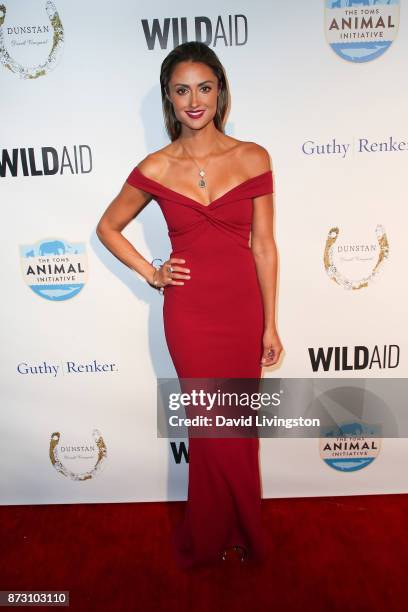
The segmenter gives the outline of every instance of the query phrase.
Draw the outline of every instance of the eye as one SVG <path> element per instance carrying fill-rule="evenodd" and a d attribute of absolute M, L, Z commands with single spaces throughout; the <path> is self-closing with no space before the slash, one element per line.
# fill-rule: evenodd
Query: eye
<path fill-rule="evenodd" d="M 205 90 L 211 91 L 211 86 L 203 86 L 202 89 Z"/>
<path fill-rule="evenodd" d="M 176 93 L 179 94 L 183 92 L 184 91 L 186 91 L 186 88 L 178 88 L 180 89 L 176 89 Z"/>

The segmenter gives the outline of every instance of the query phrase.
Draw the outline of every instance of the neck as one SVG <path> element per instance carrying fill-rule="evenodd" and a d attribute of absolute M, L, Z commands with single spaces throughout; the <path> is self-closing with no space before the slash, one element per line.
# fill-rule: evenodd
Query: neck
<path fill-rule="evenodd" d="M 213 153 L 217 146 L 217 140 L 219 139 L 220 133 L 217 129 L 212 121 L 200 130 L 193 130 L 183 125 L 181 134 L 178 140 L 186 149 L 189 154 L 196 158 L 204 158 Z"/>

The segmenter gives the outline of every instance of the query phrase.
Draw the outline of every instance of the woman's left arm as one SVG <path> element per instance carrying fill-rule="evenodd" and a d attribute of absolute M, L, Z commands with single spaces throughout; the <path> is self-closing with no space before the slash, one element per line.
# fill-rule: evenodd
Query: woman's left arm
<path fill-rule="evenodd" d="M 283 349 L 277 330 L 275 314 L 278 256 L 274 235 L 274 227 L 273 218 L 274 214 L 273 199 L 273 193 L 259 196 L 254 198 L 253 217 L 251 237 L 251 248 L 256 266 L 259 281 L 263 299 L 264 311 L 264 324 L 262 366 L 271 366 L 277 362 Z M 261 172 L 271 168 L 268 154 L 268 161 L 264 159 Z"/>

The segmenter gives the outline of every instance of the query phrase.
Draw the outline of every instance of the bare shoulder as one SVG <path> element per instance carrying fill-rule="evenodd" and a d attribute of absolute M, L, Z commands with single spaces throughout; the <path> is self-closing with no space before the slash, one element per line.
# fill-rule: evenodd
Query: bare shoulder
<path fill-rule="evenodd" d="M 147 177 L 156 181 L 160 181 L 160 178 L 165 175 L 169 164 L 168 145 L 162 149 L 153 152 L 149 154 L 143 159 L 139 162 L 137 166 L 142 174 L 143 174 Z"/>
<path fill-rule="evenodd" d="M 260 145 L 254 142 L 247 142 L 243 141 L 240 147 L 242 155 L 246 161 L 249 176 L 252 176 L 264 173 L 272 169 L 271 157 L 267 149 Z"/>

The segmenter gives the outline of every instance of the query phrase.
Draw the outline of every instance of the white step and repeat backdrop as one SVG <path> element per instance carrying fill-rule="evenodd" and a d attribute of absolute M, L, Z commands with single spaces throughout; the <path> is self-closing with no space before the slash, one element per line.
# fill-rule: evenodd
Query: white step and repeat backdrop
<path fill-rule="evenodd" d="M 265 371 L 265 376 L 299 378 L 400 378 L 407 376 L 406 276 L 408 117 L 408 6 L 406 1 L 342 0 L 247 1 L 149 2 L 91 0 L 81 3 L 64 0 L 5 0 L 0 7 L 0 102 L 2 107 L 0 173 L 3 233 L 2 238 L 3 301 L 1 371 L 3 392 L 0 419 L 0 504 L 178 500 L 186 499 L 188 441 L 156 438 L 156 379 L 176 376 L 165 343 L 162 320 L 162 297 L 106 250 L 95 235 L 96 223 L 132 169 L 146 154 L 167 144 L 161 110 L 159 71 L 162 60 L 175 45 L 186 40 L 202 40 L 216 51 L 226 69 L 232 93 L 232 106 L 225 132 L 235 137 L 260 143 L 271 153 L 276 184 L 276 235 L 280 256 L 278 324 L 285 351 L 280 369 Z M 318 439 L 261 439 L 263 497 L 338 495 L 408 491 L 406 439 L 361 440 L 353 450 L 321 444 Z M 147 259 L 169 256 L 171 245 L 158 203 L 152 201 L 124 232 Z"/>

